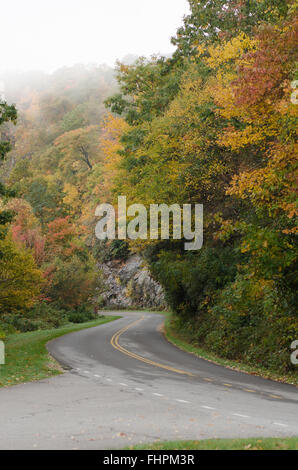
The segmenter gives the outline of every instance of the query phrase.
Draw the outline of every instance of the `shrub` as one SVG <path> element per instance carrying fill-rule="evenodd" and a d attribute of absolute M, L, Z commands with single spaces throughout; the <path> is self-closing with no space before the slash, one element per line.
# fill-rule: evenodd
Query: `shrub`
<path fill-rule="evenodd" d="M 285 372 L 293 369 L 290 359 L 290 343 L 298 337 L 298 321 L 295 312 L 291 307 L 293 303 L 289 293 L 282 295 L 276 284 L 272 281 L 267 281 L 260 279 L 253 279 L 242 274 L 237 276 L 236 280 L 225 288 L 219 296 L 218 300 L 211 310 L 210 315 L 210 330 L 203 340 L 208 349 L 226 358 L 243 360 L 249 363 L 254 363 L 267 368 Z"/>
<path fill-rule="evenodd" d="M 45 302 L 40 302 L 35 305 L 32 309 L 25 311 L 21 313 L 13 313 L 4 315 L 3 319 L 6 324 L 17 330 L 22 332 L 31 331 L 42 329 L 58 328 L 67 322 L 67 316 L 65 310 L 60 309 L 53 305 L 49 304 Z"/>
<path fill-rule="evenodd" d="M 99 316 L 95 313 L 93 308 L 89 306 L 85 305 L 84 305 L 82 306 L 81 306 L 75 310 L 71 311 L 68 315 L 68 320 L 73 323 L 83 323 L 94 319 L 98 317 Z"/>

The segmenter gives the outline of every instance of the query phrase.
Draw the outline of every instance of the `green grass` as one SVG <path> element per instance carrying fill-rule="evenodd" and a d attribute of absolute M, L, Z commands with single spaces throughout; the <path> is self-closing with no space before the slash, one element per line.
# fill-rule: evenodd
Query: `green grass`
<path fill-rule="evenodd" d="M 131 446 L 129 449 L 134 450 L 298 450 L 298 437 L 292 437 L 290 438 L 258 438 L 236 439 L 216 439 L 196 441 L 181 441 L 157 442 L 152 444 Z"/>
<path fill-rule="evenodd" d="M 257 366 L 253 366 L 239 361 L 222 358 L 215 355 L 200 347 L 186 331 L 176 331 L 171 324 L 172 315 L 169 313 L 165 315 L 165 323 L 164 334 L 167 340 L 183 350 L 214 363 L 236 370 L 241 371 L 253 375 L 261 376 L 268 379 L 291 384 L 298 385 L 298 374 L 294 370 L 294 372 L 282 375 L 266 368 Z"/>
<path fill-rule="evenodd" d="M 72 332 L 96 326 L 121 318 L 120 316 L 106 316 L 93 321 L 80 324 L 70 324 L 60 328 L 55 329 L 41 330 L 31 332 L 14 334 L 8 336 L 5 341 L 5 364 L 0 366 L 0 386 L 6 386 L 43 379 L 61 373 L 62 371 L 59 365 L 48 353 L 46 347 L 46 343 L 53 339 Z"/>

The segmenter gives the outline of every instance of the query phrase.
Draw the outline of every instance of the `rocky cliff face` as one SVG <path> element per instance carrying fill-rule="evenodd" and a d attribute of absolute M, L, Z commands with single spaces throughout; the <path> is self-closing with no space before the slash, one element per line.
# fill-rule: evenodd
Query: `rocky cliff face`
<path fill-rule="evenodd" d="M 157 282 L 153 280 L 141 257 L 137 255 L 133 255 L 124 263 L 110 262 L 98 265 L 104 276 L 104 281 L 106 288 L 102 294 L 104 305 L 110 307 L 127 307 L 132 306 L 146 308 L 166 309 L 166 305 L 162 288 Z"/>

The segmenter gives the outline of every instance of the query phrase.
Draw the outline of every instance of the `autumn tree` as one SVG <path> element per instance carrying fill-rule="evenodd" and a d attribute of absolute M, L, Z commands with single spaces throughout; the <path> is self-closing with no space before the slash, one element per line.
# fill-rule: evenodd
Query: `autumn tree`
<path fill-rule="evenodd" d="M 55 142 L 56 145 L 65 157 L 63 164 L 70 164 L 75 171 L 83 166 L 91 170 L 95 162 L 97 162 L 100 157 L 98 138 L 99 134 L 99 130 L 97 126 L 88 126 L 88 127 L 76 129 L 68 132 L 60 136 Z"/>
<path fill-rule="evenodd" d="M 13 243 L 13 242 L 8 234 L 5 239 L 0 240 L 0 251 L 1 255 L 0 262 L 0 319 L 3 314 L 16 313 L 32 306 L 38 299 L 43 283 L 43 279 L 41 271 L 37 268 L 32 255 L 24 248 Z"/>
<path fill-rule="evenodd" d="M 229 40 L 231 37 L 236 36 L 240 33 L 253 34 L 255 27 L 265 22 L 275 23 L 286 17 L 290 7 L 293 2 L 286 0 L 253 0 L 249 1 L 239 0 L 216 0 L 211 2 L 208 0 L 189 0 L 190 12 L 184 19 L 184 24 L 177 31 L 176 35 L 172 38 L 172 42 L 177 48 L 174 56 L 174 60 L 180 59 L 186 56 L 196 56 L 196 49 L 199 44 L 218 43 L 224 39 Z"/>
<path fill-rule="evenodd" d="M 32 208 L 28 202 L 22 199 L 12 199 L 7 205 L 8 208 L 13 211 L 14 217 L 11 226 L 12 239 L 17 245 L 22 245 L 31 251 L 37 266 L 41 266 L 45 259 L 45 236 L 43 235 L 41 226 L 39 221 L 33 212 Z"/>

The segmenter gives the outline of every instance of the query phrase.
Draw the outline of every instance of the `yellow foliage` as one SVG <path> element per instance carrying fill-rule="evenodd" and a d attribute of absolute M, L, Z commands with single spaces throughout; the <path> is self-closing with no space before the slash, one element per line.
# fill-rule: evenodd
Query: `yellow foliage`
<path fill-rule="evenodd" d="M 64 187 L 63 192 L 67 194 L 65 196 L 63 199 L 64 204 L 70 206 L 71 210 L 75 213 L 78 208 L 79 210 L 80 205 L 81 205 L 80 201 L 79 192 L 76 187 L 72 185 L 69 183 L 65 183 Z"/>
<path fill-rule="evenodd" d="M 113 185 L 116 175 L 120 173 L 119 166 L 121 159 L 119 152 L 122 148 L 122 145 L 120 141 L 121 136 L 129 129 L 129 125 L 120 117 L 115 117 L 109 113 L 104 120 L 100 142 L 101 149 L 103 153 L 103 168 L 102 172 L 103 176 L 103 182 L 100 190 L 105 201 L 112 201 L 112 191 Z"/>
<path fill-rule="evenodd" d="M 211 68 L 215 69 L 220 66 L 236 59 L 236 64 L 240 65 L 245 63 L 242 57 L 245 52 L 252 51 L 256 49 L 258 43 L 256 39 L 252 39 L 245 34 L 241 32 L 237 37 L 233 38 L 225 43 L 215 46 L 210 46 L 208 49 L 209 56 L 206 60 L 206 62 Z"/>

